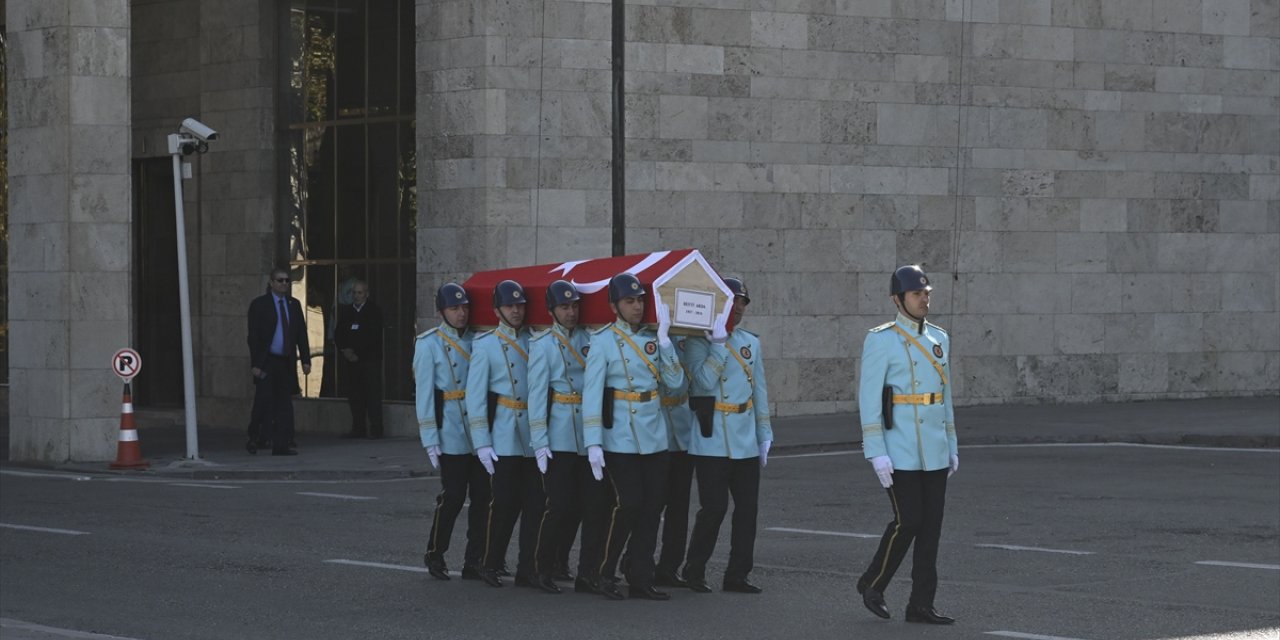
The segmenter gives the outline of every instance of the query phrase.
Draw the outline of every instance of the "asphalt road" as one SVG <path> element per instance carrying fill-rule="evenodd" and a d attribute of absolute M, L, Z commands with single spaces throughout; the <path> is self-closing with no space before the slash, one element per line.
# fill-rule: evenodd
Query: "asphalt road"
<path fill-rule="evenodd" d="M 764 472 L 754 581 L 766 589 L 760 596 L 676 591 L 671 602 L 608 602 L 597 596 L 489 588 L 477 582 L 433 581 L 420 566 L 430 507 L 438 486 L 436 478 L 343 482 L 183 481 L 0 468 L 0 638 L 18 640 L 115 637 L 150 640 L 177 638 L 656 638 L 1065 638 L 1069 639 L 1280 638 L 1280 450 L 1200 449 L 1112 445 L 964 446 L 960 471 L 951 481 L 941 552 L 938 610 L 960 619 L 954 628 L 935 628 L 901 622 L 911 577 L 909 558 L 886 594 L 895 619 L 883 622 L 862 609 L 852 587 L 890 516 L 888 500 L 859 453 L 775 457 Z M 708 579 L 717 586 L 727 549 L 727 522 Z M 460 522 L 448 560 L 458 569 L 465 526 Z"/>

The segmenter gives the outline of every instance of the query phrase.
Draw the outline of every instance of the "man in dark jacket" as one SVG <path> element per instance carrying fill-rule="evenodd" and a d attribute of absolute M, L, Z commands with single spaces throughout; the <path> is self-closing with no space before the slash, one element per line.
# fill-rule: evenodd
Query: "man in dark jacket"
<path fill-rule="evenodd" d="M 277 268 L 270 273 L 269 292 L 254 299 L 249 306 L 247 339 L 255 388 L 254 406 L 247 449 L 251 454 L 256 453 L 258 444 L 269 439 L 272 444 L 272 455 L 297 455 L 291 444 L 294 440 L 294 420 L 291 396 L 299 392 L 296 370 L 297 359 L 301 357 L 303 374 L 308 376 L 311 369 L 309 345 L 303 310 L 299 301 L 290 295 L 291 278 L 287 269 Z"/>
<path fill-rule="evenodd" d="M 369 299 L 369 285 L 357 279 L 352 288 L 353 304 L 339 306 L 334 336 L 335 345 L 340 356 L 340 377 L 345 379 L 352 419 L 351 431 L 342 436 L 348 438 L 382 438 L 383 426 L 381 405 L 382 377 L 383 317 L 377 305 Z"/>

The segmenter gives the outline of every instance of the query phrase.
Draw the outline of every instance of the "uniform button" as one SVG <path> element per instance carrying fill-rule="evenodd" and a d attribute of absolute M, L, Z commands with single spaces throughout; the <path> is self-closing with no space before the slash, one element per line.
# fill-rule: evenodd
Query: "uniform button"
<path fill-rule="evenodd" d="M 635 409 L 631 409 L 630 412 L 631 414 L 635 414 L 636 412 L 636 410 Z"/>
<path fill-rule="evenodd" d="M 512 382 L 514 384 L 518 384 L 518 379 L 514 379 L 513 377 Z"/>
<path fill-rule="evenodd" d="M 630 360 L 626 358 L 624 358 L 624 363 L 628 363 L 629 365 Z"/>
<path fill-rule="evenodd" d="M 633 381 L 633 378 L 629 376 L 628 376 L 627 380 L 630 382 Z"/>
<path fill-rule="evenodd" d="M 456 369 L 456 363 L 450 363 L 451 365 L 451 367 L 455 367 Z"/>
<path fill-rule="evenodd" d="M 509 367 L 513 368 L 514 367 L 514 363 L 509 363 Z"/>
<path fill-rule="evenodd" d="M 727 377 L 722 377 L 722 382 L 727 382 Z"/>
<path fill-rule="evenodd" d="M 517 417 L 521 417 L 523 415 L 522 412 L 517 412 Z"/>

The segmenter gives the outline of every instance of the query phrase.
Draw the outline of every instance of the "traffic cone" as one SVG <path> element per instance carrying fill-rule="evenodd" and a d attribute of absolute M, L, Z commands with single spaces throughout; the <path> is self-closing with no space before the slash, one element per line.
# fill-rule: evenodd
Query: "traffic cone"
<path fill-rule="evenodd" d="M 145 469 L 149 467 L 149 463 L 142 458 L 138 438 L 138 434 L 134 421 L 130 384 L 126 382 L 124 385 L 117 460 L 110 465 L 110 469 Z"/>

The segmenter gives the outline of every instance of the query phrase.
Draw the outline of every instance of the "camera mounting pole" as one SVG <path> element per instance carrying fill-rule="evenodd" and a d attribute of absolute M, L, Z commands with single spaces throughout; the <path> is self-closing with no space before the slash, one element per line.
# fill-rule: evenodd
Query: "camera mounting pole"
<path fill-rule="evenodd" d="M 179 295 L 183 365 L 183 374 L 186 444 L 186 458 L 193 460 L 199 459 L 196 414 L 196 405 L 188 275 L 188 265 L 186 249 L 185 218 L 182 179 L 191 177 L 190 165 L 183 162 L 180 157 L 194 153 L 204 153 L 208 148 L 206 141 L 186 132 L 186 125 L 184 120 L 183 132 L 168 135 L 168 147 L 172 160 L 174 189 Z"/>

